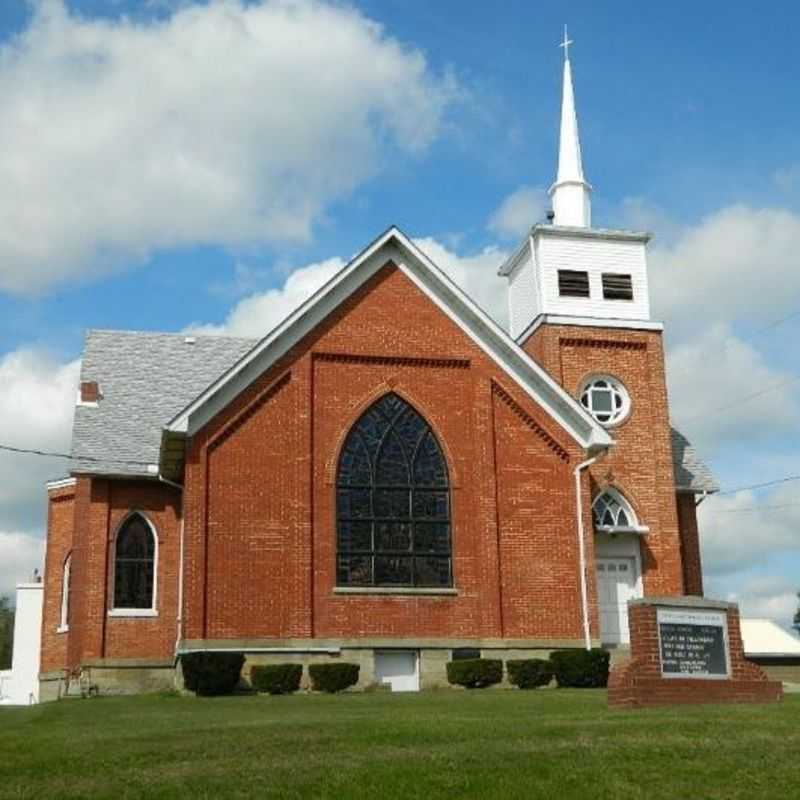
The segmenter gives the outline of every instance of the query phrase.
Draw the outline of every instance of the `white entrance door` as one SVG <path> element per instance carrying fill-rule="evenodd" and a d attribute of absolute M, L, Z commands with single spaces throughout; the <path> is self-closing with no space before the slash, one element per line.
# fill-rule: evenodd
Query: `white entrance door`
<path fill-rule="evenodd" d="M 418 656 L 416 651 L 377 651 L 375 655 L 375 673 L 376 681 L 380 684 L 388 684 L 393 692 L 414 691 L 419 691 Z"/>
<path fill-rule="evenodd" d="M 638 595 L 636 590 L 637 582 L 635 559 L 626 557 L 603 557 L 597 559 L 597 581 L 601 639 L 604 644 L 627 644 L 629 640 L 627 602 Z"/>

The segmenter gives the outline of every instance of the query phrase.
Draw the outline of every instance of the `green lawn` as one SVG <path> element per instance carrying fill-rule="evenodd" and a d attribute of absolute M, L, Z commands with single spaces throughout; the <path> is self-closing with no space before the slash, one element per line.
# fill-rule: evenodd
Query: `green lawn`
<path fill-rule="evenodd" d="M 486 691 L 445 691 L 407 695 L 377 693 L 334 696 L 242 697 L 203 699 L 168 697 L 108 698 L 64 701 L 27 709 L 0 710 L 0 797 L 7 798 L 212 798 L 405 798 L 660 798 L 800 798 L 800 697 L 792 696 L 774 706 L 725 706 L 628 712 L 607 710 L 605 692 L 572 690 Z"/>

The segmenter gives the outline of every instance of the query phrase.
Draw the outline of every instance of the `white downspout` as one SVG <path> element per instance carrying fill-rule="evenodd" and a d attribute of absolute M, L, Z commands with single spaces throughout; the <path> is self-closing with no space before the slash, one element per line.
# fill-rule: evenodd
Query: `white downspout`
<path fill-rule="evenodd" d="M 181 515 L 179 529 L 179 560 L 177 594 L 176 632 L 175 653 L 177 658 L 178 649 L 182 638 L 182 615 L 183 593 L 184 555 L 184 514 L 183 499 L 184 485 L 164 478 L 159 470 L 157 478 L 163 484 L 173 487 L 181 492 Z"/>
<path fill-rule="evenodd" d="M 586 650 L 591 650 L 591 642 L 586 571 L 585 536 L 583 518 L 581 482 L 581 472 L 596 462 L 600 455 L 591 458 L 577 465 L 574 471 L 576 495 L 577 519 L 577 528 L 579 551 L 579 561 L 582 615 L 585 646 Z"/>
<path fill-rule="evenodd" d="M 178 650 L 182 639 L 182 618 L 183 596 L 184 549 L 184 515 L 182 506 L 179 535 L 179 562 L 177 596 L 177 604 L 176 635 L 175 652 L 177 657 Z"/>

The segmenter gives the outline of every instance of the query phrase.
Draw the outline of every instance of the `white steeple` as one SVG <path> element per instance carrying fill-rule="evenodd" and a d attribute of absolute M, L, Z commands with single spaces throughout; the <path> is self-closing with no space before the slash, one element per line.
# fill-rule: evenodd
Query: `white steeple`
<path fill-rule="evenodd" d="M 585 179 L 582 166 L 581 153 L 568 48 L 573 42 L 568 39 L 566 25 L 564 31 L 564 40 L 559 46 L 564 48 L 565 52 L 558 169 L 556 181 L 549 190 L 553 205 L 555 225 L 587 228 L 591 227 L 591 208 L 590 197 L 591 187 Z"/>

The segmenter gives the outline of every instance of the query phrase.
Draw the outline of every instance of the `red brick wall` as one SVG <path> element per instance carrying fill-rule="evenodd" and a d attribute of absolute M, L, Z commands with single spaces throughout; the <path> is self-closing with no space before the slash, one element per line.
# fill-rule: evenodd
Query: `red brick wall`
<path fill-rule="evenodd" d="M 102 648 L 103 658 L 155 658 L 168 659 L 173 656 L 177 632 L 177 608 L 180 526 L 180 493 L 171 487 L 152 481 L 119 481 L 109 483 L 107 539 L 109 543 L 108 564 L 109 575 L 113 577 L 113 555 L 115 536 L 124 520 L 132 510 L 141 512 L 152 523 L 158 538 L 157 583 L 156 600 L 158 617 L 148 618 L 106 617 Z M 108 580 L 108 608 L 113 604 L 112 582 Z"/>
<path fill-rule="evenodd" d="M 641 540 L 644 585 L 645 595 L 677 595 L 683 592 L 684 581 L 674 479 L 662 340 L 661 332 L 544 324 L 524 344 L 525 350 L 542 364 L 569 393 L 576 397 L 584 381 L 592 375 L 602 373 L 613 375 L 624 383 L 632 399 L 632 409 L 626 420 L 610 429 L 616 443 L 608 455 L 590 468 L 593 498 L 608 484 L 617 487 L 633 505 L 641 523 L 650 527 L 650 533 Z"/>
<path fill-rule="evenodd" d="M 702 568 L 695 495 L 689 493 L 681 492 L 676 495 L 681 544 L 681 549 L 683 568 L 684 593 L 689 595 L 703 596 L 703 588 Z"/>
<path fill-rule="evenodd" d="M 59 646 L 65 653 L 67 666 L 75 667 L 89 660 L 138 658 L 169 659 L 173 654 L 176 635 L 178 562 L 179 558 L 179 492 L 155 481 L 132 480 L 111 481 L 97 478 L 79 477 L 76 484 L 72 524 L 73 528 L 70 627 L 69 634 L 61 634 L 68 644 Z M 159 546 L 157 569 L 157 618 L 120 618 L 107 616 L 112 605 L 113 545 L 118 527 L 131 510 L 141 511 L 151 522 L 157 531 Z M 49 642 L 52 620 L 49 605 L 45 615 L 43 635 L 43 671 L 64 666 Z M 61 537 L 55 522 L 69 528 L 67 516 L 55 516 L 51 508 L 51 520 L 48 531 L 48 565 L 52 539 L 54 552 Z M 47 603 L 55 591 L 49 567 L 45 592 Z"/>
<path fill-rule="evenodd" d="M 46 672 L 65 668 L 67 664 L 67 632 L 57 633 L 61 620 L 63 566 L 72 547 L 74 518 L 75 487 L 71 486 L 48 491 L 48 514 L 44 577 L 44 590 L 42 628 L 41 671 Z"/>
<path fill-rule="evenodd" d="M 389 265 L 194 437 L 187 462 L 185 502 L 186 554 L 185 635 L 187 639 L 246 637 L 579 637 L 580 623 L 572 469 L 583 454 L 562 430 L 401 272 Z M 454 575 L 458 596 L 344 596 L 335 594 L 335 481 L 338 452 L 350 427 L 373 401 L 391 389 L 406 398 L 430 423 L 443 447 L 451 478 Z M 496 477 L 494 462 L 504 465 Z"/>

